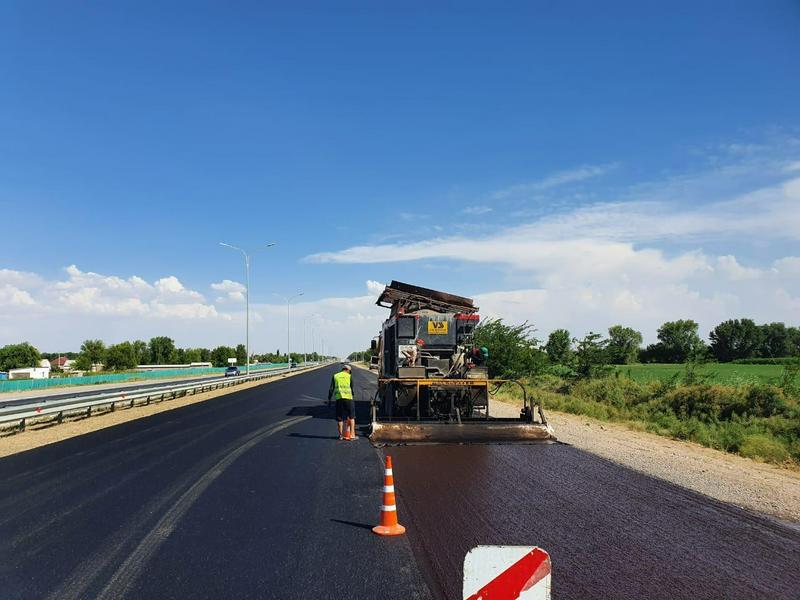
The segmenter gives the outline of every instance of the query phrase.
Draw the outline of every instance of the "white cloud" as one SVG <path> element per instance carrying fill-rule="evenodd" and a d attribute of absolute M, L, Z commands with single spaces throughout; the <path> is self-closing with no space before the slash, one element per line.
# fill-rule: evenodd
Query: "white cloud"
<path fill-rule="evenodd" d="M 602 267 L 606 258 L 617 260 L 622 255 L 648 251 L 634 251 L 634 244 L 702 238 L 736 239 L 742 236 L 766 236 L 770 239 L 800 240 L 800 179 L 793 179 L 781 185 L 759 190 L 729 201 L 715 203 L 704 207 L 677 209 L 673 206 L 657 202 L 617 203 L 597 205 L 541 219 L 532 223 L 502 230 L 494 234 L 480 238 L 448 237 L 411 243 L 356 246 L 339 251 L 319 253 L 306 257 L 305 261 L 319 263 L 375 263 L 398 262 L 426 259 L 450 259 L 494 263 L 507 263 L 524 270 L 535 270 L 545 261 L 571 257 L 591 261 Z"/>
<path fill-rule="evenodd" d="M 27 340 L 44 350 L 77 350 L 83 339 L 99 338 L 109 343 L 130 339 L 147 339 L 156 335 L 169 335 L 181 346 L 201 346 L 234 345 L 245 341 L 245 313 L 241 304 L 235 311 L 220 312 L 214 305 L 186 299 L 200 294 L 187 288 L 175 277 L 164 277 L 151 284 L 136 276 L 125 278 L 85 272 L 73 265 L 65 269 L 66 278 L 49 281 L 37 276 L 13 279 L 28 282 L 29 290 L 0 282 L 0 345 Z M 320 351 L 323 340 L 331 353 L 346 354 L 356 348 L 366 348 L 387 314 L 374 304 L 384 285 L 376 281 L 367 281 L 361 294 L 349 297 L 336 297 L 293 303 L 291 309 L 291 342 L 293 351 Z M 255 304 L 251 305 L 250 326 L 251 349 L 256 353 L 286 348 L 286 304 L 281 301 L 271 304 Z M 225 280 L 211 284 L 211 289 L 226 294 L 239 294 L 245 287 L 236 281 Z"/>
<path fill-rule="evenodd" d="M 29 293 L 26 291 L 9 284 L 0 285 L 0 308 L 6 307 L 27 306 L 34 305 L 35 302 Z"/>
<path fill-rule="evenodd" d="M 536 324 L 542 338 L 554 328 L 567 327 L 576 337 L 618 323 L 637 327 L 650 342 L 662 321 L 691 317 L 700 323 L 703 334 L 723 319 L 748 316 L 762 322 L 777 321 L 798 324 L 800 312 L 800 256 L 786 256 L 786 248 L 800 239 L 800 179 L 748 187 L 738 184 L 732 187 L 749 193 L 722 194 L 729 179 L 750 177 L 762 164 L 725 166 L 710 175 L 671 178 L 662 186 L 638 186 L 624 201 L 608 202 L 566 211 L 502 229 L 455 229 L 463 234 L 392 243 L 365 244 L 305 257 L 309 263 L 366 264 L 437 260 L 500 266 L 495 280 L 465 278 L 452 292 L 474 297 L 483 315 Z M 0 268 L 0 344 L 28 339 L 45 350 L 76 349 L 83 339 L 98 337 L 110 342 L 161 335 L 172 335 L 181 346 L 232 344 L 244 342 L 244 285 L 231 279 L 209 284 L 218 304 L 209 303 L 199 291 L 188 289 L 176 276 L 165 276 L 151 283 L 138 276 L 123 277 L 86 272 L 73 265 L 59 278 L 49 281 L 36 274 Z M 374 304 L 385 284 L 370 279 L 351 295 L 313 299 L 310 293 L 291 305 L 291 348 L 319 349 L 323 337 L 331 351 L 343 355 L 357 348 L 366 348 L 388 312 Z M 251 304 L 251 349 L 260 352 L 286 348 L 286 304 L 278 301 Z M 598 176 L 602 167 L 588 167 L 535 181 L 527 191 L 540 191 Z M 770 162 L 770 182 L 778 172 L 787 179 L 787 160 Z M 755 259 L 742 250 L 764 242 Z M 748 156 L 759 150 L 732 148 L 729 153 Z M 526 188 L 513 187 L 513 193 L 524 193 Z"/>
<path fill-rule="evenodd" d="M 384 284 L 373 280 L 369 280 L 365 283 L 369 294 L 371 294 L 377 301 L 377 297 L 381 294 L 385 287 Z"/>
<path fill-rule="evenodd" d="M 0 284 L 7 284 L 16 286 L 33 287 L 40 285 L 42 281 L 41 277 L 34 273 L 5 269 L 0 269 Z"/>
<path fill-rule="evenodd" d="M 616 202 L 576 209 L 478 237 L 452 236 L 414 242 L 356 246 L 306 257 L 308 262 L 369 264 L 435 260 L 503 265 L 513 281 L 529 281 L 530 286 L 510 291 L 485 292 L 475 295 L 484 315 L 502 317 L 515 322 L 530 321 L 546 333 L 557 327 L 569 327 L 576 335 L 591 330 L 602 331 L 619 322 L 638 327 L 651 341 L 660 322 L 680 318 L 694 318 L 706 331 L 724 319 L 747 316 L 763 321 L 781 320 L 793 324 L 800 323 L 800 258 L 783 257 L 766 264 L 750 264 L 729 251 L 716 256 L 700 249 L 702 243 L 737 249 L 746 241 L 794 242 L 800 239 L 800 179 L 793 179 L 724 200 L 704 204 L 657 201 Z M 503 284 L 483 282 L 450 291 L 470 295 L 477 288 L 490 289 Z M 679 240 L 683 249 L 694 244 L 697 248 L 667 251 Z"/>
<path fill-rule="evenodd" d="M 187 289 L 183 285 L 175 276 L 169 276 L 156 281 L 155 287 L 161 298 L 169 298 L 175 301 L 182 300 L 189 300 L 197 302 L 204 302 L 204 297 L 199 292 Z"/>
<path fill-rule="evenodd" d="M 223 281 L 211 284 L 211 288 L 216 291 L 224 293 L 224 295 L 216 298 L 216 303 L 229 302 L 244 302 L 246 287 L 242 284 L 225 278 Z"/>
<path fill-rule="evenodd" d="M 773 270 L 778 273 L 800 279 L 800 257 L 784 257 L 784 258 L 777 260 L 773 263 Z"/>
<path fill-rule="evenodd" d="M 50 316 L 58 319 L 61 327 L 65 326 L 64 316 L 81 314 L 99 316 L 163 318 L 211 318 L 217 316 L 216 308 L 206 303 L 201 293 L 187 288 L 174 276 L 164 277 L 151 284 L 136 275 L 128 278 L 81 271 L 75 264 L 65 268 L 66 278 L 49 282 L 36 274 L 2 270 L 0 274 L 6 281 L 17 281 L 17 285 L 7 284 L 0 286 L 0 306 L 3 310 L 3 316 L 22 315 L 22 318 L 45 320 Z"/>
<path fill-rule="evenodd" d="M 494 192 L 489 196 L 494 200 L 502 200 L 508 198 L 556 188 L 571 183 L 575 183 L 606 174 L 618 167 L 616 163 L 602 165 L 589 165 L 570 170 L 560 171 L 537 181 L 514 185 Z"/>
<path fill-rule="evenodd" d="M 473 206 L 467 207 L 461 211 L 463 214 L 474 215 L 478 216 L 486 214 L 493 211 L 493 209 L 487 206 L 480 205 L 478 206 Z"/>
<path fill-rule="evenodd" d="M 735 257 L 731 255 L 717 257 L 717 269 L 732 281 L 738 281 L 755 280 L 760 278 L 766 273 L 758 268 L 744 267 L 739 264 Z"/>

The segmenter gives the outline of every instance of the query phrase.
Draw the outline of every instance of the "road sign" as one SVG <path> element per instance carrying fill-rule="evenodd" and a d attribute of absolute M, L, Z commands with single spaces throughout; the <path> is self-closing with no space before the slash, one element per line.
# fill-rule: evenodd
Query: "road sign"
<path fill-rule="evenodd" d="M 466 554 L 464 562 L 463 600 L 550 600 L 550 578 L 551 568 L 549 555 L 544 551 L 536 547 L 524 546 L 478 546 Z"/>

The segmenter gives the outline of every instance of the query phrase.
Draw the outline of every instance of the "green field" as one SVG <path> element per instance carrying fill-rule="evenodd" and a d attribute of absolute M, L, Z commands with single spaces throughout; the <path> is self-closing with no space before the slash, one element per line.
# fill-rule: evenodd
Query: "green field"
<path fill-rule="evenodd" d="M 709 384 L 738 385 L 762 383 L 775 383 L 780 377 L 784 367 L 780 365 L 757 365 L 726 363 L 711 363 L 699 367 L 698 372 Z M 666 381 L 675 376 L 681 377 L 686 371 L 686 367 L 681 364 L 635 364 L 616 366 L 617 371 L 640 383 L 658 380 Z"/>

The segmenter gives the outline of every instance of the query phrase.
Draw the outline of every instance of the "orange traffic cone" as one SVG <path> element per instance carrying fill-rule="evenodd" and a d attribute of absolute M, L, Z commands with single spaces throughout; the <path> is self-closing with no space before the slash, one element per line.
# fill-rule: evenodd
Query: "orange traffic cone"
<path fill-rule="evenodd" d="M 391 456 L 386 456 L 386 463 L 383 494 L 383 504 L 381 508 L 381 524 L 373 528 L 373 532 L 379 535 L 389 536 L 402 535 L 405 531 L 405 527 L 398 523 L 394 487 L 392 464 Z"/>

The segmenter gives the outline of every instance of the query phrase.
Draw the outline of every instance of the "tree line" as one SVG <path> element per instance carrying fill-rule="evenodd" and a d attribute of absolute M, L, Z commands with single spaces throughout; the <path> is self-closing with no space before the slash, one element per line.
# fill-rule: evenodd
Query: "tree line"
<path fill-rule="evenodd" d="M 507 325 L 501 320 L 486 320 L 476 328 L 474 342 L 477 346 L 485 346 L 490 350 L 489 364 L 491 376 L 521 376 L 538 372 L 549 365 L 561 365 L 576 375 L 592 377 L 603 373 L 606 365 L 640 363 L 681 363 L 711 360 L 722 362 L 740 361 L 772 363 L 800 357 L 800 327 L 788 327 L 783 323 L 756 324 L 752 319 L 732 319 L 719 324 L 710 332 L 708 344 L 699 336 L 697 323 L 689 319 L 665 322 L 657 329 L 657 342 L 644 346 L 641 332 L 622 325 L 615 325 L 609 328 L 606 336 L 591 331 L 582 338 L 575 338 L 566 328 L 552 331 L 545 343 L 535 338 L 533 326 L 526 323 L 521 325 Z"/>
<path fill-rule="evenodd" d="M 235 358 L 238 365 L 245 365 L 247 361 L 247 353 L 244 345 L 239 343 L 236 347 L 220 346 L 212 349 L 199 347 L 191 348 L 183 348 L 177 347 L 174 340 L 166 336 L 156 336 L 146 342 L 142 340 L 126 341 L 107 346 L 102 340 L 94 339 L 84 340 L 78 353 L 43 353 L 27 342 L 0 347 L 0 371 L 7 371 L 12 369 L 38 366 L 42 358 L 54 359 L 61 355 L 75 360 L 74 369 L 88 372 L 96 365 L 102 365 L 104 370 L 121 371 L 133 369 L 139 365 L 161 365 L 209 362 L 216 367 L 228 366 L 228 358 Z M 289 358 L 278 349 L 275 353 L 251 354 L 251 361 L 265 363 L 279 363 L 288 362 Z M 291 352 L 291 360 L 298 363 L 303 361 L 304 354 Z M 315 352 L 305 355 L 309 361 L 321 360 L 324 358 Z"/>
<path fill-rule="evenodd" d="M 610 327 L 606 338 L 594 333 L 581 340 L 572 338 L 567 330 L 559 329 L 551 333 L 544 348 L 552 362 L 564 364 L 571 353 L 588 343 L 598 345 L 605 353 L 610 364 L 650 363 L 682 363 L 693 360 L 714 360 L 721 362 L 750 359 L 763 359 L 767 362 L 774 359 L 800 356 L 800 328 L 787 326 L 780 322 L 758 325 L 751 319 L 728 319 L 711 330 L 708 344 L 698 335 L 698 323 L 689 319 L 666 322 L 659 327 L 657 333 L 657 342 L 642 348 L 642 334 L 629 327 L 618 325 Z"/>

